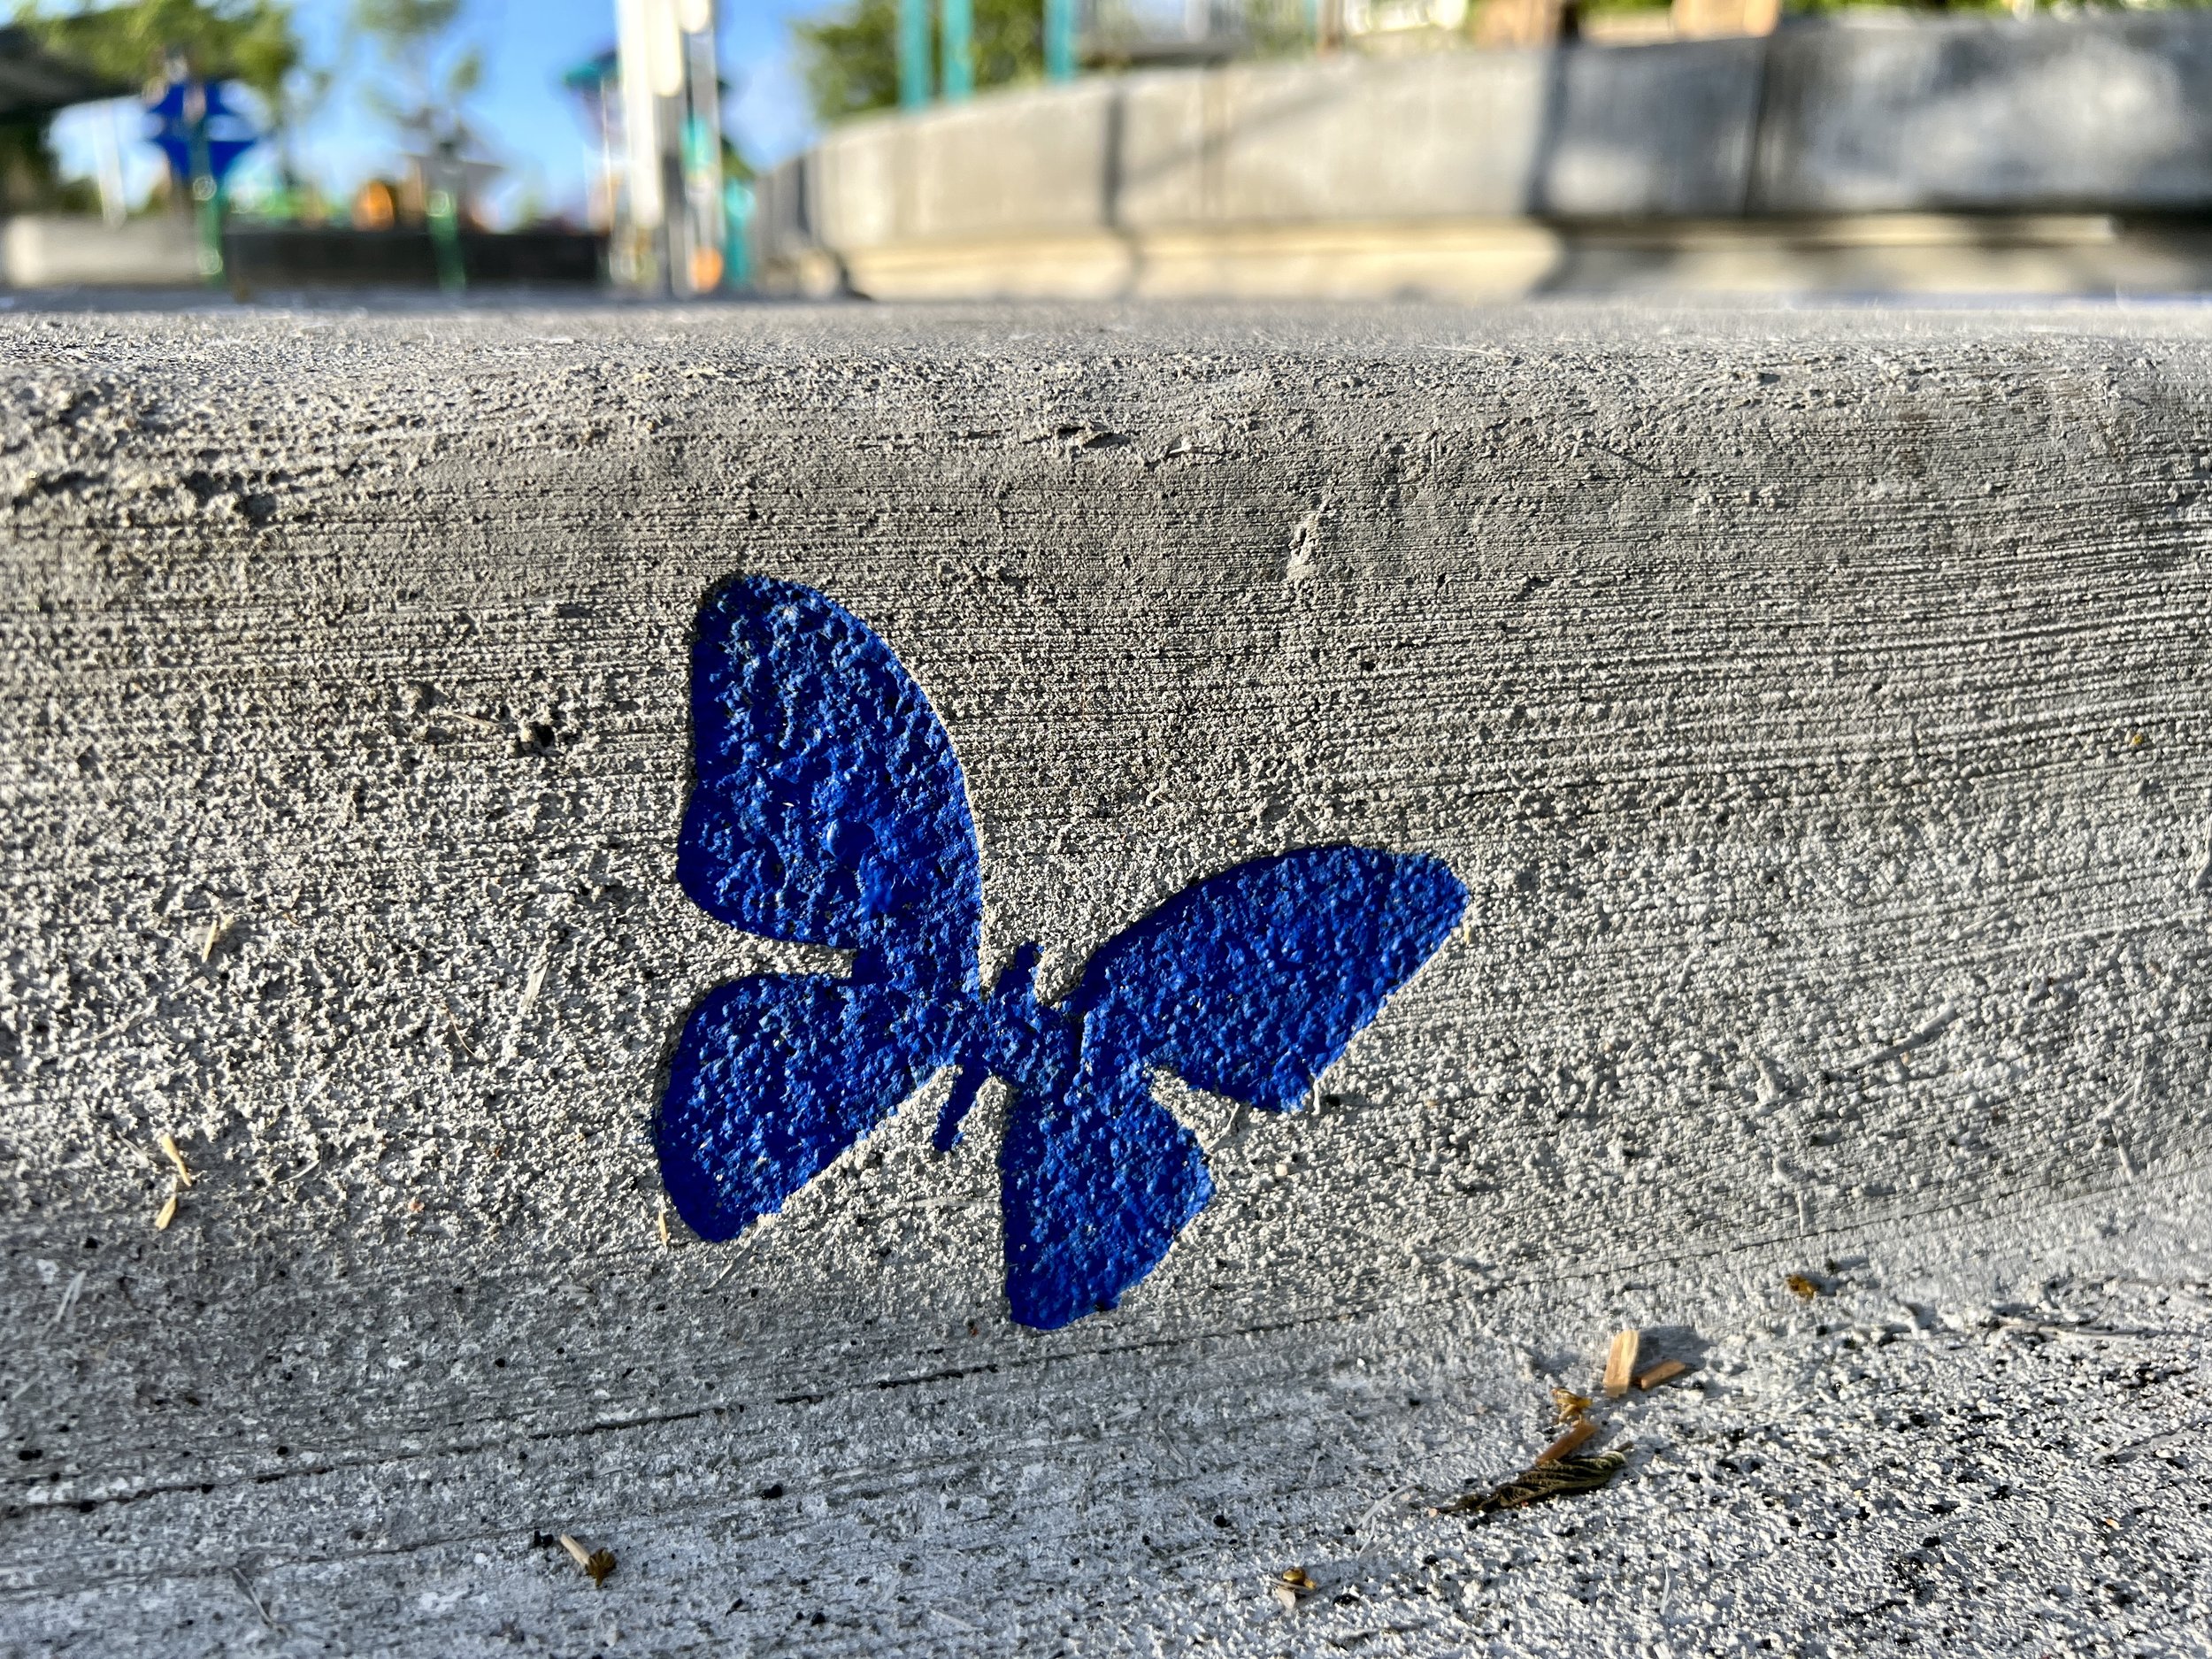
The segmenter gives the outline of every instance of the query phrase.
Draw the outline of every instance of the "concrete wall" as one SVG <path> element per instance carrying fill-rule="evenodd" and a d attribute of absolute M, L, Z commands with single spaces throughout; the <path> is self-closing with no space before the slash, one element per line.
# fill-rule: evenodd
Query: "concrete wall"
<path fill-rule="evenodd" d="M 170 214 L 150 215 L 114 227 L 88 216 L 25 214 L 9 218 L 0 227 L 0 281 L 10 287 L 35 288 L 96 285 L 162 287 L 192 286 L 201 281 L 197 245 L 191 223 Z"/>
<path fill-rule="evenodd" d="M 936 308 L 11 313 L 0 426 L 0 1655 L 1007 1653 L 1643 1654 L 1851 1647 L 2016 1654 L 2202 1627 L 2212 1576 L 2198 1476 L 2212 1097 L 2212 325 L 2203 312 L 1621 312 Z M 1047 994 L 1187 881 L 1255 855 L 1343 841 L 1446 858 L 1472 895 L 1465 924 L 1289 1117 L 1156 1085 L 1208 1148 L 1216 1199 L 1122 1308 L 1048 1334 L 1013 1325 L 1002 1294 L 995 1088 L 951 1156 L 929 1150 L 941 1077 L 745 1242 L 711 1247 L 664 1223 L 653 1114 L 677 1030 L 709 987 L 835 960 L 715 923 L 673 875 L 691 758 L 687 656 L 703 594 L 738 572 L 822 588 L 889 640 L 951 733 L 983 847 L 987 971 L 1037 939 Z M 1605 1492 L 1479 1521 L 1426 1509 L 1525 1465 L 1623 1325 L 1697 1367 L 1694 1383 L 1606 1408 L 1633 1460 Z M 566 1532 L 619 1562 L 596 1591 L 553 1541 Z M 1286 1612 L 1266 1580 L 1296 1564 L 1325 1588 Z"/>
<path fill-rule="evenodd" d="M 1904 20 L 1787 32 L 1775 37 L 1766 76 L 1769 112 L 1760 124 L 1757 167 L 1748 197 L 1755 212 L 1837 213 L 1935 209 L 1975 211 L 2069 209 L 2205 213 L 2212 209 L 2212 15 L 2182 12 L 2008 24 L 1962 19 L 1932 26 Z"/>
<path fill-rule="evenodd" d="M 20 215 L 0 225 L 0 286 L 29 289 L 81 288 L 194 288 L 203 283 L 194 227 L 173 215 L 158 213 L 111 227 L 90 216 Z M 234 290 L 334 287 L 361 288 L 434 287 L 438 280 L 434 252 L 426 231 L 361 232 L 340 227 L 273 226 L 233 222 L 224 231 L 225 286 Z M 603 271 L 603 240 L 590 234 L 527 229 L 511 233 L 464 232 L 460 240 L 464 265 L 471 284 L 597 285 Z"/>
<path fill-rule="evenodd" d="M 1477 52 L 1154 73 L 987 97 L 960 108 L 852 123 L 770 176 L 757 223 L 758 266 L 772 287 L 851 283 L 871 292 L 1017 291 L 1056 280 L 1072 292 L 1171 290 L 1194 238 L 1221 262 L 1241 237 L 1274 237 L 1271 257 L 1324 260 L 1329 233 L 1396 256 L 1399 274 L 1424 286 L 1422 240 L 1448 227 L 1519 271 L 1511 248 L 1533 221 L 1578 242 L 1605 223 L 1681 224 L 1678 243 L 1725 225 L 1773 255 L 1790 251 L 1774 224 L 1874 214 L 2011 216 L 2011 242 L 2078 243 L 2078 229 L 2038 239 L 2022 215 L 2193 212 L 2212 207 L 2212 17 L 2182 11 L 2147 17 L 2013 20 L 1855 19 L 1794 26 L 1772 37 L 1627 47 Z M 1264 272 L 1239 268 L 1233 287 L 1269 288 Z M 1571 265 L 1557 257 L 1534 266 L 1537 282 Z M 1924 249 L 1929 240 L 1893 226 L 1891 240 Z M 2148 266 L 2120 276 L 2123 287 L 2158 280 Z M 1991 282 L 1969 261 L 1963 280 Z"/>

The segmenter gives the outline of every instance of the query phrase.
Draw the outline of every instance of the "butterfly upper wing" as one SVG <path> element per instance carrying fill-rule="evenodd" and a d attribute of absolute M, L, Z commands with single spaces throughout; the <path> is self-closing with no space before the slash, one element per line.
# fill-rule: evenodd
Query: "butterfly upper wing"
<path fill-rule="evenodd" d="M 772 975 L 741 979 L 709 993 L 693 1011 L 679 1041 L 657 1125 L 657 1143 L 664 1185 L 683 1221 L 705 1239 L 726 1240 L 782 1203 L 910 1095 L 939 1063 L 941 1034 L 923 1025 L 931 1014 L 897 987 L 812 975 Z"/>
<path fill-rule="evenodd" d="M 1005 1228 L 1006 1292 L 1013 1317 L 1036 1329 L 1056 1329 L 1087 1314 L 1110 1308 L 1160 1262 L 1179 1231 L 1203 1208 L 1214 1189 L 1195 1138 L 1153 1100 L 1141 1068 L 1081 1069 L 1064 1093 L 1024 1090 L 1016 1095 L 1001 1148 L 1002 1198 Z"/>
<path fill-rule="evenodd" d="M 1457 925 L 1466 891 L 1447 865 L 1432 857 L 1341 846 L 1303 849 L 1242 864 L 1191 886 L 1100 949 L 1068 1004 L 1084 1021 L 1084 1048 L 1110 1068 L 1148 1062 L 1164 1066 L 1199 1087 L 1256 1106 L 1288 1110 L 1302 1102 L 1316 1078 Z"/>
<path fill-rule="evenodd" d="M 677 875 L 687 894 L 717 918 L 766 937 L 848 949 L 874 957 L 855 964 L 857 977 L 910 970 L 931 983 L 956 988 L 974 982 L 981 907 L 979 854 L 961 772 L 947 734 L 924 695 L 884 641 L 856 617 L 811 588 L 753 576 L 721 587 L 703 605 L 693 649 L 692 707 L 696 779 L 680 831 Z"/>

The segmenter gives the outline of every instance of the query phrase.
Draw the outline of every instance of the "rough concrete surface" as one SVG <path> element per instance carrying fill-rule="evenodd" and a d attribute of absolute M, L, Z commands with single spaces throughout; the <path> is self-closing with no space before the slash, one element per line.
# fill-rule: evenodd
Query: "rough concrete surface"
<path fill-rule="evenodd" d="M 1217 1653 L 2203 1653 L 2208 1614 L 2207 1081 L 2212 312 L 2188 308 L 2031 312 L 607 309 L 9 314 L 0 478 L 11 519 L 0 603 L 0 807 L 8 934 L 0 1000 L 2 1654 Z M 1195 877 L 1268 852 L 1341 841 L 1445 858 L 1471 893 L 1466 920 L 1292 1118 L 1239 1115 L 1162 1077 L 1161 1095 L 1207 1145 L 1217 1196 L 1121 1309 L 1041 1335 L 1006 1317 L 995 1197 L 996 1086 L 949 1157 L 929 1150 L 941 1078 L 747 1241 L 710 1247 L 663 1225 L 651 1114 L 680 1019 L 709 986 L 808 952 L 744 941 L 684 899 L 672 872 L 687 771 L 686 634 L 709 586 L 741 571 L 808 582 L 869 621 L 929 695 L 962 762 L 983 852 L 986 972 L 1041 940 L 1040 994 L 1063 991 L 1097 946 Z M 1498 1516 L 1429 1512 L 1521 1469 L 1552 1434 L 1552 1385 L 1586 1392 L 1620 1327 L 1689 1374 L 1601 1410 L 1629 1462 L 1608 1487 Z M 1267 1580 L 1296 1565 L 1317 1588 L 1284 1609 Z M 615 1557 L 596 1589 L 555 1539 Z"/>

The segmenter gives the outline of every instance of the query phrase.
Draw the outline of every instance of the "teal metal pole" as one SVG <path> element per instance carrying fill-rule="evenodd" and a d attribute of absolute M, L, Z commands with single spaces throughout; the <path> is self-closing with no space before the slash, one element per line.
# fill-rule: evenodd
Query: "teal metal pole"
<path fill-rule="evenodd" d="M 941 0 L 941 85 L 946 102 L 964 101 L 972 94 L 974 77 L 972 35 L 972 0 Z"/>
<path fill-rule="evenodd" d="M 424 207 L 441 288 L 449 294 L 458 294 L 465 289 L 465 272 L 459 239 L 457 201 L 452 192 L 442 186 L 427 190 Z"/>
<path fill-rule="evenodd" d="M 1046 70 L 1048 80 L 1064 82 L 1074 79 L 1076 73 L 1076 0 L 1044 0 L 1044 39 Z"/>
<path fill-rule="evenodd" d="M 213 175 L 207 142 L 204 83 L 196 81 L 187 96 L 190 173 L 189 192 L 193 201 L 198 243 L 198 265 L 204 279 L 211 284 L 219 283 L 224 273 L 222 238 L 223 204 L 220 185 Z"/>
<path fill-rule="evenodd" d="M 930 0 L 899 0 L 898 58 L 901 106 L 911 110 L 927 105 L 932 96 L 931 30 Z"/>

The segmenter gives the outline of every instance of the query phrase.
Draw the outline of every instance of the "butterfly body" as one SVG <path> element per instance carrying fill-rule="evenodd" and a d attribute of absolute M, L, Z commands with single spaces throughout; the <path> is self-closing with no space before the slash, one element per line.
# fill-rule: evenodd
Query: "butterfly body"
<path fill-rule="evenodd" d="M 1198 1141 L 1151 1096 L 1150 1071 L 1162 1066 L 1197 1087 L 1266 1110 L 1296 1110 L 1319 1074 L 1458 922 L 1465 891 L 1440 860 L 1355 847 L 1313 848 L 1247 862 L 1194 884 L 1102 947 L 1060 1003 L 1037 1000 L 1034 946 L 1024 946 L 987 988 L 980 969 L 981 867 L 960 771 L 941 723 L 887 646 L 862 622 L 811 589 L 753 577 L 709 596 L 693 651 L 695 783 L 679 846 L 678 879 L 709 913 L 752 933 L 852 951 L 849 975 L 757 975 L 711 990 L 691 1013 L 672 1060 L 657 1138 L 664 1182 L 684 1221 L 707 1239 L 728 1239 L 786 1201 L 944 1067 L 957 1068 L 936 1128 L 937 1148 L 950 1151 L 984 1079 L 998 1076 L 1012 1092 L 1000 1162 L 1010 1308 L 1023 1323 L 1049 1329 L 1106 1307 L 1153 1269 L 1214 1190 Z"/>

